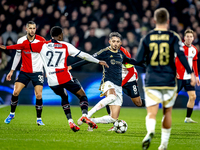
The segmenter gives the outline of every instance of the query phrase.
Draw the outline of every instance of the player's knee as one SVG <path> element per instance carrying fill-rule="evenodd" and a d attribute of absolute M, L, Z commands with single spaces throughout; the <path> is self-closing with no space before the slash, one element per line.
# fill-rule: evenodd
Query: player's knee
<path fill-rule="evenodd" d="M 111 102 L 115 101 L 117 98 L 117 96 L 113 94 L 110 94 L 107 96 Z"/>
<path fill-rule="evenodd" d="M 196 100 L 196 94 L 192 94 L 191 96 L 190 94 L 189 100 L 194 101 Z"/>
<path fill-rule="evenodd" d="M 138 98 L 132 98 L 133 103 L 137 106 L 140 107 L 142 106 L 142 99 L 141 101 L 140 97 L 136 97 Z"/>
<path fill-rule="evenodd" d="M 14 89 L 13 94 L 14 96 L 18 96 L 20 92 L 21 91 L 15 90 Z"/>
<path fill-rule="evenodd" d="M 42 99 L 42 93 L 40 92 L 36 92 L 36 99 Z"/>

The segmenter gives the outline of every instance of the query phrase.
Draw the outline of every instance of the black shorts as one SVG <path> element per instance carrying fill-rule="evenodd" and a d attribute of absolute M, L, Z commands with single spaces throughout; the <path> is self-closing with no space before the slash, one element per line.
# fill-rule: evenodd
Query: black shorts
<path fill-rule="evenodd" d="M 72 79 L 74 80 L 71 80 L 66 83 L 59 85 L 54 86 L 50 86 L 50 87 L 54 92 L 54 93 L 58 95 L 61 95 L 65 92 L 64 88 L 65 89 L 69 91 L 74 94 L 76 94 L 82 87 L 79 81 L 75 78 Z"/>
<path fill-rule="evenodd" d="M 195 91 L 195 87 L 190 84 L 191 80 L 190 79 L 186 80 L 183 80 L 177 79 L 178 87 L 177 93 L 178 93 L 182 90 L 183 86 L 185 90 L 188 91 Z"/>
<path fill-rule="evenodd" d="M 19 82 L 24 84 L 25 86 L 26 87 L 31 80 L 33 85 L 35 87 L 37 85 L 42 85 L 43 87 L 44 80 L 44 76 L 42 72 L 31 73 L 27 73 L 22 71 L 21 70 L 18 76 L 18 77 L 15 82 Z"/>
<path fill-rule="evenodd" d="M 140 96 L 139 93 L 138 86 L 136 81 L 131 81 L 133 82 L 127 82 L 122 88 L 124 93 L 130 97 L 133 98 L 139 97 Z"/>

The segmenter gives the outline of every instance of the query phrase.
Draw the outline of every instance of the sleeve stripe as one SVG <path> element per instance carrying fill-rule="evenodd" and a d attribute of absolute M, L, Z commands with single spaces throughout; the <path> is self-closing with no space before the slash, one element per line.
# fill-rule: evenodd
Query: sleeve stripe
<path fill-rule="evenodd" d="M 77 57 L 81 52 L 81 49 L 80 51 L 73 57 Z"/>

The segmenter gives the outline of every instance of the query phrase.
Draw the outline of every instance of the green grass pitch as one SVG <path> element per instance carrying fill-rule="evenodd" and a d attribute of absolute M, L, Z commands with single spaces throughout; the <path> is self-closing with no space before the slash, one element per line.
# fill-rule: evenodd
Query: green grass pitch
<path fill-rule="evenodd" d="M 141 143 L 146 133 L 145 123 L 146 109 L 142 108 L 127 108 L 123 107 L 121 110 L 119 119 L 125 120 L 128 125 L 128 129 L 126 133 L 122 134 L 118 134 L 114 132 L 109 132 L 107 131 L 113 124 L 98 124 L 99 128 L 91 132 L 87 132 L 87 125 L 83 124 L 80 131 L 75 133 L 69 127 L 68 123 L 61 106 L 44 106 L 42 116 L 45 126 L 36 126 L 36 114 L 34 106 L 29 106 L 19 105 L 17 108 L 15 117 L 10 124 L 5 124 L 4 120 L 8 115 L 10 110 L 10 106 L 0 108 L 0 150 L 41 150 L 59 150 L 63 149 L 70 150 L 141 150 Z M 173 115 L 172 130 L 168 148 L 168 150 L 200 150 L 200 111 L 197 110 L 193 112 L 192 119 L 199 122 L 198 124 L 194 124 L 184 123 L 185 113 L 186 115 L 186 109 L 173 109 Z M 161 129 L 162 110 L 159 110 L 157 117 L 156 132 L 155 137 L 152 141 L 149 150 L 157 150 L 160 143 Z M 81 116 L 81 111 L 79 107 L 71 106 L 72 116 L 76 124 L 78 118 Z M 94 114 L 94 117 L 99 117 L 105 115 L 107 110 L 103 109 Z"/>

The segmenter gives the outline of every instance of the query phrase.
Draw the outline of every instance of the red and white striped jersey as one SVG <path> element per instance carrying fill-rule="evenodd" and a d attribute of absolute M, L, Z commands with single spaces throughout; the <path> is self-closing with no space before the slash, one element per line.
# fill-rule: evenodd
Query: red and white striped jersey
<path fill-rule="evenodd" d="M 21 53 L 22 60 L 22 64 L 20 70 L 27 73 L 42 72 L 43 72 L 43 63 L 41 59 L 40 54 L 36 53 L 31 51 L 29 47 L 28 49 L 22 50 L 24 51 L 18 50 L 16 51 L 19 53 Z M 24 36 L 18 39 L 17 44 L 23 44 L 21 43 L 25 44 L 36 43 L 44 41 L 47 41 L 44 38 L 38 35 L 35 35 L 35 39 L 34 40 L 30 42 L 27 38 L 27 36 Z"/>
<path fill-rule="evenodd" d="M 24 48 L 25 49 L 31 49 L 32 52 L 40 53 L 40 57 L 41 57 L 43 62 L 47 77 L 49 86 L 54 86 L 58 85 L 63 84 L 71 80 L 72 80 L 72 76 L 68 69 L 67 63 L 67 59 L 69 55 L 75 57 L 77 56 L 83 59 L 85 59 L 91 62 L 98 63 L 99 63 L 99 60 L 86 53 L 82 52 L 74 47 L 73 45 L 66 42 L 60 41 L 59 42 L 53 39 L 49 41 L 35 43 L 29 44 L 23 44 L 25 43 L 9 46 L 5 47 L 8 49 L 22 49 L 22 53 Z"/>
<path fill-rule="evenodd" d="M 123 80 L 127 77 L 128 77 L 128 78 L 128 81 L 125 82 L 127 82 L 137 81 L 138 79 L 138 75 L 137 71 L 134 66 L 135 65 L 127 64 L 122 64 L 122 80 Z M 120 46 L 120 50 L 128 57 L 131 58 L 131 55 L 130 54 L 125 48 L 121 47 Z M 128 68 L 132 68 L 135 70 L 130 74 L 131 77 L 129 77 L 127 76 L 130 76 L 128 75 L 129 71 Z"/>
<path fill-rule="evenodd" d="M 189 47 L 187 47 L 184 43 L 183 49 L 184 47 L 184 52 L 189 64 L 190 68 L 194 70 L 195 75 L 198 77 L 197 61 L 197 56 L 198 52 L 196 47 L 193 45 L 192 45 Z M 184 67 L 180 61 L 178 57 L 175 58 L 175 63 L 177 71 L 177 78 L 180 79 L 184 80 L 191 79 L 191 75 L 187 73 L 186 69 Z"/>

